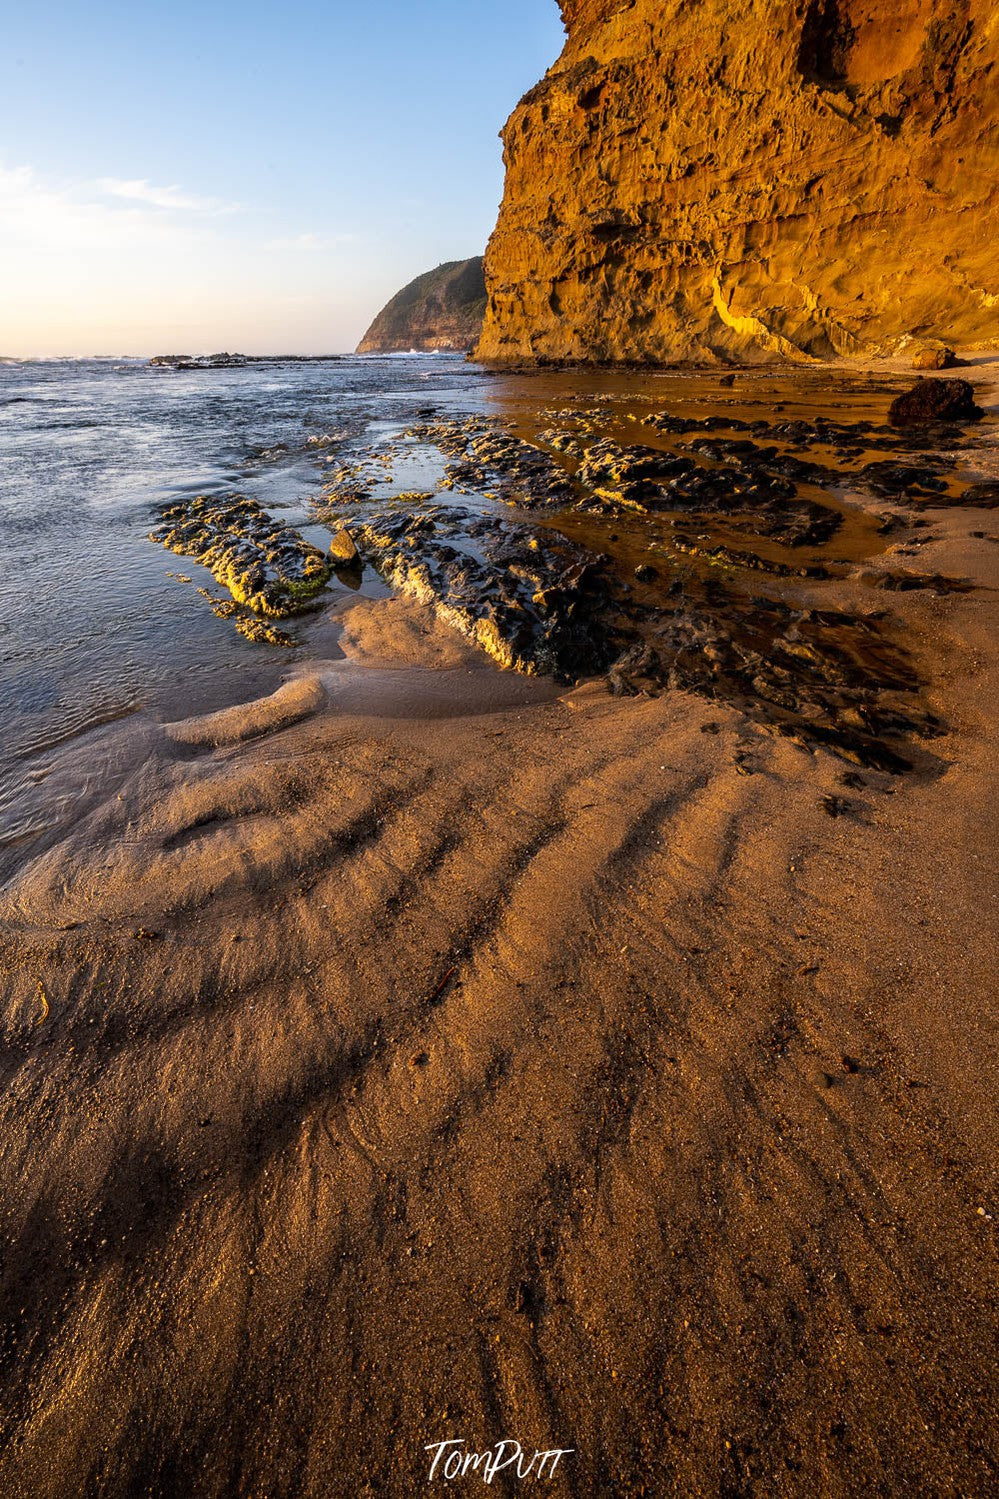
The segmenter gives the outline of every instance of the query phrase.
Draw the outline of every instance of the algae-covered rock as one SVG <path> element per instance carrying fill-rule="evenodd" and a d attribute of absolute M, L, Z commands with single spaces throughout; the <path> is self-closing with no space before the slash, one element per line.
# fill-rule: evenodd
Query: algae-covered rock
<path fill-rule="evenodd" d="M 304 611 L 328 583 L 332 570 L 330 560 L 292 528 L 274 520 L 258 502 L 240 495 L 218 497 L 200 496 L 163 507 L 160 524 L 149 536 L 177 554 L 192 558 L 208 569 L 219 584 L 228 589 L 234 601 L 258 615 L 282 618 Z"/>
<path fill-rule="evenodd" d="M 341 527 L 334 535 L 329 548 L 329 554 L 334 566 L 355 565 L 359 562 L 359 555 L 357 547 L 349 530 L 345 527 Z"/>

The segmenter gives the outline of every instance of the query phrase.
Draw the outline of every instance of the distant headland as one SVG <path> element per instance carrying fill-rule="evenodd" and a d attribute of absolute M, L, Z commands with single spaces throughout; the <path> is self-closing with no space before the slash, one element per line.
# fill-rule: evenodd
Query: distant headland
<path fill-rule="evenodd" d="M 393 297 L 374 320 L 358 347 L 357 353 L 469 352 L 480 336 L 486 308 L 486 291 L 482 256 L 465 260 L 445 263 L 415 279 Z"/>

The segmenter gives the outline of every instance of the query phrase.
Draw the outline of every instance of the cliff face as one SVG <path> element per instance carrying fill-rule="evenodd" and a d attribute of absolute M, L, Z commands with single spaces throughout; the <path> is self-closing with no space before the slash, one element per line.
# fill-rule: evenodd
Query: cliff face
<path fill-rule="evenodd" d="M 473 347 L 481 331 L 486 302 L 482 257 L 476 257 L 465 261 L 446 263 L 419 277 L 397 294 L 377 316 L 358 347 L 357 353 L 378 353 L 418 351 L 467 351 Z"/>
<path fill-rule="evenodd" d="M 484 358 L 636 359 L 814 357 L 892 349 L 907 333 L 975 343 L 999 336 L 999 13 L 994 0 L 561 0 L 568 37 L 562 57 L 516 109 L 503 134 L 507 172 L 504 202 L 485 258 L 489 303 L 478 355 Z"/>

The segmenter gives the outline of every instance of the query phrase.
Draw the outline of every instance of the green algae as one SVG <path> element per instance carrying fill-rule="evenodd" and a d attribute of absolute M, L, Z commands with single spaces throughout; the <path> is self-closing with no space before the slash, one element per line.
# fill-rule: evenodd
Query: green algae
<path fill-rule="evenodd" d="M 333 573 L 332 561 L 302 537 L 298 531 L 274 519 L 259 503 L 241 495 L 221 496 L 199 496 L 163 507 L 160 524 L 149 537 L 174 553 L 194 559 L 209 570 L 217 583 L 228 591 L 234 603 L 258 618 L 283 619 L 307 611 L 326 587 Z M 246 626 L 237 625 L 249 638 L 266 639 L 266 633 Z M 288 638 L 275 639 L 271 643 L 288 644 Z"/>

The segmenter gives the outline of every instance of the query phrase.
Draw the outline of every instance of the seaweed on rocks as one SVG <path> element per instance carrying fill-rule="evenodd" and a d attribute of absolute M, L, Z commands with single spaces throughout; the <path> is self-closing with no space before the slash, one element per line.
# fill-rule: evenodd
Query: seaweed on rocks
<path fill-rule="evenodd" d="M 925 463 L 918 465 L 899 463 L 886 460 L 869 463 L 856 473 L 856 481 L 875 494 L 892 499 L 899 497 L 906 499 L 932 497 L 946 493 L 948 486 L 946 480 L 941 478 L 936 466 Z"/>
<path fill-rule="evenodd" d="M 421 601 L 503 667 L 569 681 L 603 675 L 615 694 L 660 693 L 680 689 L 736 704 L 753 720 L 808 747 L 822 745 L 859 764 L 897 772 L 910 764 L 907 743 L 939 732 L 904 650 L 891 641 L 881 616 L 808 608 L 782 597 L 761 597 L 751 589 L 830 577 L 822 551 L 843 527 L 845 511 L 835 492 L 857 485 L 893 504 L 950 503 L 956 458 L 927 450 L 876 422 L 744 420 L 731 416 L 681 417 L 664 412 L 638 419 L 591 406 L 539 412 L 548 425 L 527 436 L 495 416 L 431 414 L 389 445 L 335 474 L 315 512 L 327 524 L 340 525 L 347 504 L 358 553 L 393 587 Z M 436 491 L 397 492 L 390 475 L 396 459 L 409 455 L 437 469 Z M 639 420 L 666 443 L 621 441 L 628 420 Z M 909 575 L 893 587 L 951 587 L 951 580 Z M 888 514 L 881 531 L 900 523 Z M 986 485 L 980 502 L 993 501 Z"/>
<path fill-rule="evenodd" d="M 723 544 L 705 546 L 680 533 L 675 533 L 669 542 L 671 550 L 723 566 L 768 574 L 775 577 L 799 577 L 817 580 L 829 579 L 830 573 L 822 564 L 807 565 L 796 568 L 748 551 L 737 551 Z"/>
<path fill-rule="evenodd" d="M 690 457 L 639 444 L 626 446 L 591 434 L 547 429 L 536 440 L 569 463 L 568 471 L 542 448 L 499 430 L 496 423 L 471 417 L 466 422 L 444 421 L 408 429 L 407 438 L 432 444 L 451 459 L 442 488 L 492 489 L 499 499 L 523 509 L 579 508 L 634 511 L 641 513 L 704 512 L 726 516 L 747 515 L 757 533 L 791 547 L 822 544 L 842 523 L 839 511 L 800 496 L 795 479 L 780 473 L 775 449 L 772 466 L 756 457 L 756 444 L 739 441 L 735 462 L 720 461 L 731 453 L 731 446 L 718 444 L 717 457 L 720 467 L 707 468 Z M 803 477 L 814 479 L 814 470 L 798 466 Z M 709 457 L 717 456 L 709 443 Z"/>
<path fill-rule="evenodd" d="M 604 673 L 615 694 L 655 694 L 678 689 L 737 704 L 753 720 L 804 745 L 823 745 L 856 763 L 898 773 L 910 763 L 898 740 L 937 733 L 939 725 L 920 703 L 918 681 L 902 650 L 887 641 L 876 618 L 797 607 L 779 600 L 748 595 L 717 578 L 684 574 L 666 557 L 663 567 L 635 569 L 636 582 L 650 586 L 634 590 L 617 575 L 611 560 L 550 528 L 445 503 L 407 514 L 388 508 L 369 516 L 355 534 L 361 554 L 393 586 L 433 608 L 437 615 L 505 667 L 529 673 L 547 672 L 563 682 Z M 719 561 L 740 561 L 720 550 Z"/>
<path fill-rule="evenodd" d="M 621 423 L 607 409 L 544 409 L 545 426 L 528 440 L 496 417 L 439 415 L 411 427 L 395 450 L 433 448 L 446 460 L 437 495 L 385 493 L 391 458 L 385 454 L 340 476 L 341 501 L 356 503 L 358 481 L 371 484 L 352 522 L 359 551 L 390 585 L 421 600 L 505 668 L 551 674 L 563 681 L 603 674 L 616 694 L 657 693 L 679 689 L 738 704 L 750 718 L 807 746 L 824 745 L 856 763 L 897 772 L 909 763 L 904 743 L 940 729 L 921 701 L 918 682 L 901 647 L 891 643 L 878 617 L 802 608 L 780 598 L 754 596 L 750 578 L 823 580 L 831 575 L 820 552 L 843 526 L 844 512 L 833 492 L 856 485 L 892 503 L 948 503 L 956 459 L 926 450 L 876 422 L 744 420 L 731 416 L 679 417 L 663 412 L 640 420 L 667 441 L 663 446 L 620 441 Z M 630 536 L 621 555 L 606 520 L 618 517 Z M 943 587 L 945 580 L 910 576 L 892 587 Z M 497 514 L 497 500 L 521 515 Z M 799 563 L 792 553 L 811 548 Z M 890 515 L 879 529 L 898 524 Z"/>
<path fill-rule="evenodd" d="M 615 441 L 547 430 L 539 438 L 576 464 L 572 478 L 587 492 L 578 503 L 650 513 L 695 512 L 719 516 L 748 518 L 755 533 L 790 547 L 823 544 L 842 525 L 839 511 L 800 496 L 795 480 L 778 472 L 776 449 L 761 450 L 749 440 L 724 441 L 705 437 L 689 446 L 718 464 L 715 469 L 700 465 L 692 458 L 641 445 L 622 446 Z M 815 479 L 811 467 L 803 477 Z"/>
<path fill-rule="evenodd" d="M 361 554 L 393 586 L 433 608 L 440 619 L 487 652 L 501 666 L 533 674 L 545 671 L 563 682 L 605 673 L 613 693 L 655 695 L 677 689 L 736 703 L 754 720 L 801 743 L 826 746 L 855 763 L 896 772 L 911 763 L 893 741 L 938 732 L 938 722 L 920 705 L 918 680 L 903 652 L 886 640 L 876 620 L 836 611 L 797 608 L 779 600 L 747 595 L 714 578 L 684 577 L 674 569 L 653 603 L 620 582 L 606 555 L 596 554 L 553 529 L 442 504 L 411 515 L 388 509 L 370 516 L 356 531 Z M 639 582 L 659 583 L 659 569 L 638 568 Z"/>
<path fill-rule="evenodd" d="M 230 596 L 215 597 L 207 589 L 199 588 L 198 592 L 208 601 L 215 616 L 222 619 L 231 619 L 240 635 L 252 642 L 292 649 L 297 647 L 299 642 L 277 626 L 273 621 L 253 614 L 238 604 Z"/>
<path fill-rule="evenodd" d="M 920 509 L 941 508 L 953 505 L 970 508 L 991 510 L 999 509 L 999 481 L 984 481 L 970 485 L 957 495 L 935 494 L 931 496 L 909 497 L 910 502 Z"/>
<path fill-rule="evenodd" d="M 928 736 L 940 731 L 939 721 L 920 704 L 918 679 L 902 651 L 885 640 L 874 621 L 838 611 L 796 608 L 777 599 L 740 597 L 717 580 L 709 580 L 699 599 L 682 593 L 670 612 L 650 620 L 642 638 L 621 654 L 609 673 L 610 689 L 618 695 L 654 694 L 680 689 L 736 704 L 752 719 L 806 746 L 823 745 L 852 762 L 896 773 L 911 767 L 911 760 L 889 741 L 912 736 Z"/>
<path fill-rule="evenodd" d="M 175 553 L 192 558 L 208 569 L 219 584 L 228 589 L 234 601 L 258 615 L 283 618 L 303 612 L 324 588 L 333 572 L 329 559 L 293 528 L 274 520 L 260 503 L 239 494 L 219 497 L 203 496 L 169 504 L 161 509 L 161 523 L 150 534 L 150 538 Z"/>
<path fill-rule="evenodd" d="M 658 693 L 679 689 L 738 704 L 748 717 L 806 745 L 825 745 L 856 762 L 896 771 L 906 764 L 905 742 L 937 732 L 904 652 L 880 617 L 801 607 L 785 584 L 826 579 L 864 555 L 857 542 L 903 524 L 897 508 L 961 503 L 956 473 L 962 432 L 947 428 L 948 453 L 932 447 L 945 428 L 929 425 L 905 434 L 877 421 L 767 417 L 749 421 L 730 413 L 690 416 L 661 411 L 642 416 L 598 395 L 581 404 L 543 407 L 514 418 L 422 408 L 406 431 L 338 454 L 325 473 L 313 515 L 336 534 L 327 556 L 245 496 L 202 497 L 164 507 L 155 540 L 207 566 L 231 596 L 212 605 L 248 636 L 287 646 L 295 642 L 269 622 L 307 609 L 336 570 L 370 565 L 392 587 L 419 600 L 503 667 L 569 682 L 602 675 L 617 694 Z M 824 550 L 845 524 L 844 490 L 860 487 L 886 502 L 881 522 L 852 518 L 839 562 Z M 866 579 L 890 591 L 964 589 L 966 582 L 910 572 Z M 989 481 L 964 491 L 968 504 L 996 505 L 996 486 Z"/>
<path fill-rule="evenodd" d="M 576 479 L 594 489 L 603 484 L 616 485 L 639 481 L 668 481 L 693 470 L 695 465 L 691 459 L 671 454 L 662 450 L 639 445 L 624 447 L 609 439 L 602 439 L 585 446 Z"/>

